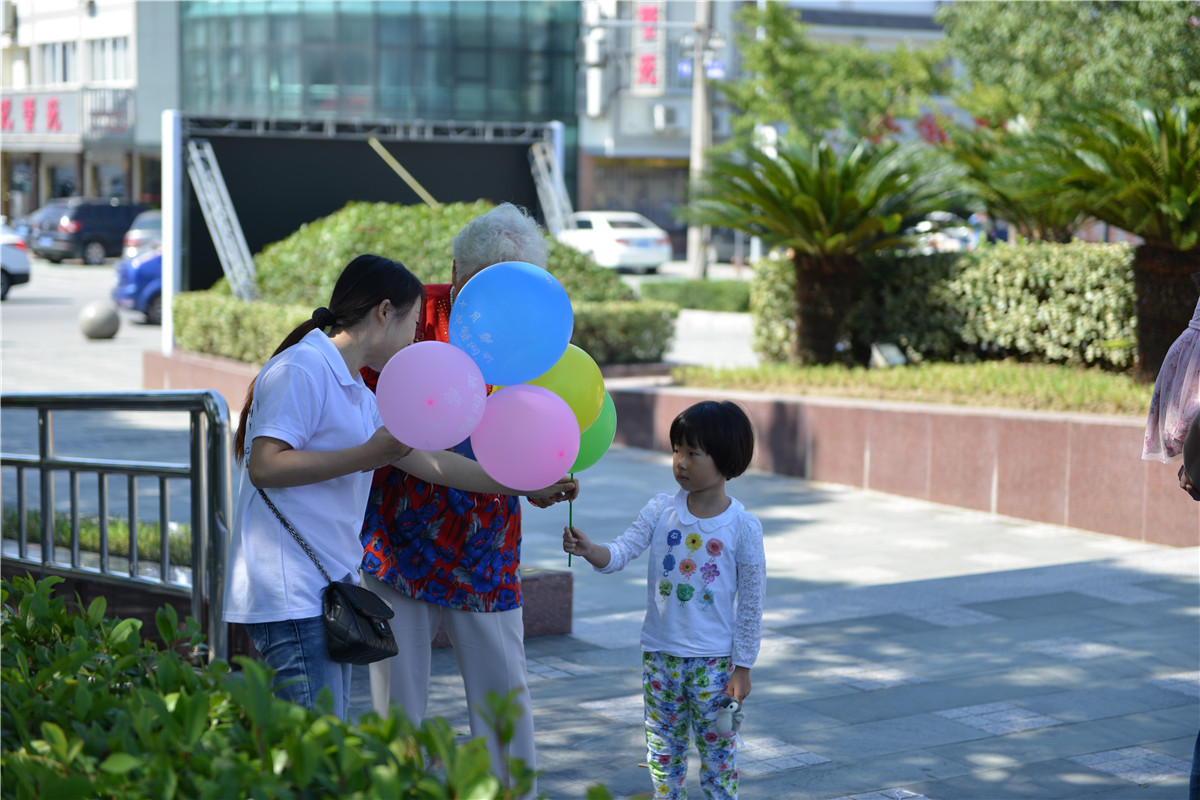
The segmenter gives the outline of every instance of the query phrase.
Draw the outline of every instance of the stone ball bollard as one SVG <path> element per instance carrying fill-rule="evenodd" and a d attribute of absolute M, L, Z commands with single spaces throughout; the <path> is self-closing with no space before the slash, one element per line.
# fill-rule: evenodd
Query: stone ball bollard
<path fill-rule="evenodd" d="M 110 304 L 103 301 L 94 301 L 86 305 L 81 311 L 78 318 L 81 331 L 88 339 L 109 339 L 114 337 L 120 328 L 120 318 L 115 308 Z"/>

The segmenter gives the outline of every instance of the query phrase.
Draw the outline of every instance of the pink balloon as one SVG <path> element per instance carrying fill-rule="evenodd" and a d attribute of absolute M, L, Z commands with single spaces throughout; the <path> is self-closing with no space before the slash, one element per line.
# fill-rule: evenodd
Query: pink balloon
<path fill-rule="evenodd" d="M 452 447 L 470 436 L 483 417 L 487 398 L 487 390 L 480 369 L 464 351 L 447 343 L 435 341 L 423 341 L 407 346 L 395 354 L 383 368 L 377 381 L 376 394 L 380 415 L 387 429 L 400 441 L 420 450 L 439 450 Z"/>
<path fill-rule="evenodd" d="M 578 454 L 580 443 L 579 425 L 574 413 L 566 402 L 553 392 L 540 386 L 519 384 L 498 389 L 488 398 L 482 419 L 471 437 L 471 444 L 475 457 L 488 475 L 507 487 L 521 491 L 529 491 L 546 487 L 568 474 Z"/>

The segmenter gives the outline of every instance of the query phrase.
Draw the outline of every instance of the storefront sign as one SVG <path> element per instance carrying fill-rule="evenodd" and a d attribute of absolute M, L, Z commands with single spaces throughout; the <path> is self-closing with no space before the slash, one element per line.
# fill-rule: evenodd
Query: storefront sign
<path fill-rule="evenodd" d="M 638 24 L 632 28 L 632 93 L 641 96 L 661 96 L 665 91 L 666 43 L 666 29 L 660 24 L 666 21 L 666 0 L 638 0 L 634 5 L 635 20 Z"/>
<path fill-rule="evenodd" d="M 6 93 L 0 97 L 0 133 L 7 137 L 34 138 L 40 135 L 54 135 L 57 139 L 60 135 L 79 136 L 78 104 L 78 94 L 74 92 L 44 93 Z"/>

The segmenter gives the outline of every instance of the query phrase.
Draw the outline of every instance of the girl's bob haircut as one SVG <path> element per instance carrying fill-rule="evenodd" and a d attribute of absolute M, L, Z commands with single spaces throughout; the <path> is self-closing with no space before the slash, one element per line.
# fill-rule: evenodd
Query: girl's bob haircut
<path fill-rule="evenodd" d="M 711 457 L 717 469 L 727 480 L 740 476 L 748 467 L 754 454 L 754 432 L 749 417 L 739 405 L 729 401 L 704 401 L 688 407 L 673 420 L 669 432 L 669 438 L 673 447 L 685 444 L 699 447 Z"/>

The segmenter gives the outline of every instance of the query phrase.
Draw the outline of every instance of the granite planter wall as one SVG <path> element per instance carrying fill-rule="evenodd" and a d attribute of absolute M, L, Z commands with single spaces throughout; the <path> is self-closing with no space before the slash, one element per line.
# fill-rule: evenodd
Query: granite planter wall
<path fill-rule="evenodd" d="M 1140 460 L 1144 421 L 1138 418 L 1037 412 L 750 393 L 720 392 L 720 396 L 743 404 L 754 421 L 760 439 L 752 468 L 823 482 L 842 484 L 956 506 L 1175 546 L 1200 545 L 1200 506 L 1177 487 L 1176 466 Z M 667 451 L 667 431 L 674 416 L 689 404 L 715 396 L 713 391 L 648 385 L 609 376 L 607 383 L 617 409 L 619 444 Z M 145 389 L 213 388 L 223 395 L 236 415 L 256 369 L 241 363 L 178 351 L 170 356 L 146 350 L 143 363 Z"/>

